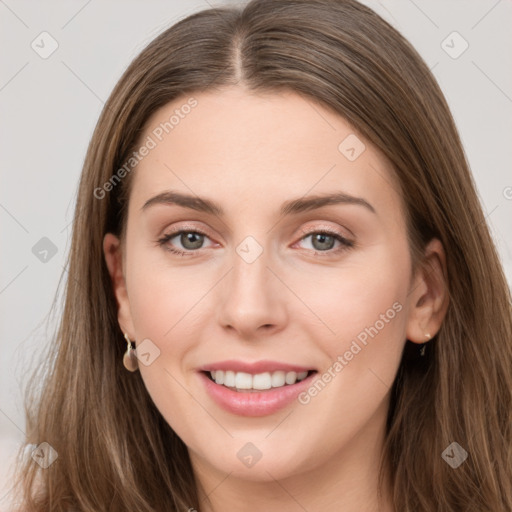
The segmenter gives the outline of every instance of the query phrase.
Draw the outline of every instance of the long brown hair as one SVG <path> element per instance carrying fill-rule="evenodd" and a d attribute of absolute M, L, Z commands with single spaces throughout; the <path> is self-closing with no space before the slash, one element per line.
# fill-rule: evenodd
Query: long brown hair
<path fill-rule="evenodd" d="M 390 474 L 394 504 L 399 511 L 512 511 L 512 344 L 510 294 L 482 210 L 454 122 L 438 85 L 422 59 L 401 35 L 370 9 L 352 0 L 254 0 L 244 7 L 209 9 L 189 16 L 158 36 L 129 66 L 106 103 L 90 143 L 79 186 L 74 220 L 63 316 L 44 370 L 48 371 L 41 393 L 31 393 L 27 401 L 28 443 L 48 442 L 58 453 L 58 459 L 46 469 L 20 455 L 19 482 L 26 511 L 102 510 L 150 512 L 201 508 L 187 449 L 156 409 L 138 373 L 128 373 L 121 363 L 126 344 L 117 321 L 117 305 L 102 251 L 102 241 L 106 231 L 123 235 L 132 171 L 106 193 L 95 193 L 128 161 L 151 114 L 172 100 L 238 83 L 253 91 L 277 92 L 289 89 L 321 103 L 344 118 L 392 162 L 406 208 L 409 240 L 414 261 L 421 262 L 422 249 L 433 236 L 441 240 L 447 254 L 447 285 L 451 302 L 439 334 L 430 342 L 422 364 L 404 354 L 392 391 L 382 468 Z M 454 441 L 467 451 L 468 459 L 455 470 L 440 455 Z M 38 386 L 44 375 L 36 374 L 34 381 Z"/>

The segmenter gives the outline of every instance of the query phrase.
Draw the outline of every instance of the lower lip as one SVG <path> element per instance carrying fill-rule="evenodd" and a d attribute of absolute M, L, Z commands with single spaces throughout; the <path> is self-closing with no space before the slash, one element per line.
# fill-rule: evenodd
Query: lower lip
<path fill-rule="evenodd" d="M 292 385 L 286 385 L 282 387 L 259 391 L 241 392 L 232 390 L 222 385 L 218 385 L 213 381 L 203 372 L 199 372 L 200 377 L 203 381 L 207 391 L 211 397 L 219 406 L 232 413 L 242 416 L 250 416 L 255 417 L 269 415 L 280 410 L 293 402 L 303 390 L 307 388 L 316 374 L 316 371 L 303 380 Z"/>

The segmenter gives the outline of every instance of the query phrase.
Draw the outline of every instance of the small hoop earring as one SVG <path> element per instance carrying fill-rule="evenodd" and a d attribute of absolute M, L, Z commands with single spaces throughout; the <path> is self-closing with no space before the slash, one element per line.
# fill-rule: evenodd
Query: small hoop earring
<path fill-rule="evenodd" d="M 136 349 L 135 345 L 128 337 L 127 333 L 124 333 L 124 336 L 127 342 L 127 349 L 123 357 L 123 363 L 126 369 L 131 372 L 135 372 L 138 368 L 138 362 L 136 354 Z"/>

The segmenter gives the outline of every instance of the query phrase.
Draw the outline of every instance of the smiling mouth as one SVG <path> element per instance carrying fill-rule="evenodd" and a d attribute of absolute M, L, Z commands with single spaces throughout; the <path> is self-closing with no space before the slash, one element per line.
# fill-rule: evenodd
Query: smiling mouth
<path fill-rule="evenodd" d="M 256 374 L 252 374 L 244 372 L 238 372 L 227 370 L 215 370 L 211 371 L 202 371 L 209 379 L 217 384 L 237 392 L 246 392 L 244 393 L 258 392 L 291 386 L 306 379 L 317 371 L 313 370 L 299 372 L 291 371 L 283 371 L 265 372 Z"/>

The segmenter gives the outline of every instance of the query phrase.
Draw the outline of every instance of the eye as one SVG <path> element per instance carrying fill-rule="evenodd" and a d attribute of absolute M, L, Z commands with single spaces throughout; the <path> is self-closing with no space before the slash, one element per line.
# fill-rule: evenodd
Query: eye
<path fill-rule="evenodd" d="M 347 239 L 339 233 L 328 230 L 322 230 L 318 231 L 312 231 L 303 236 L 300 241 L 304 241 L 311 238 L 308 249 L 318 252 L 336 253 L 345 250 L 354 246 L 353 242 Z M 338 244 L 336 248 L 334 247 Z"/>
<path fill-rule="evenodd" d="M 194 231 L 180 230 L 165 235 L 158 240 L 158 244 L 165 247 L 165 249 L 171 252 L 182 256 L 191 255 L 199 249 L 204 248 L 203 244 L 207 236 L 206 234 L 195 230 Z M 176 239 L 176 243 L 180 243 L 183 249 L 177 248 L 171 244 L 174 239 Z"/>
<path fill-rule="evenodd" d="M 193 256 L 199 249 L 203 249 L 205 240 L 209 240 L 208 236 L 203 232 L 196 230 L 179 230 L 166 234 L 158 240 L 158 244 L 170 252 L 182 256 Z M 324 253 L 331 254 L 346 250 L 354 246 L 354 242 L 347 239 L 338 232 L 327 230 L 318 230 L 305 233 L 300 242 L 310 239 L 309 247 L 305 247 L 316 252 L 314 253 Z M 180 244 L 181 248 L 174 245 Z"/>

